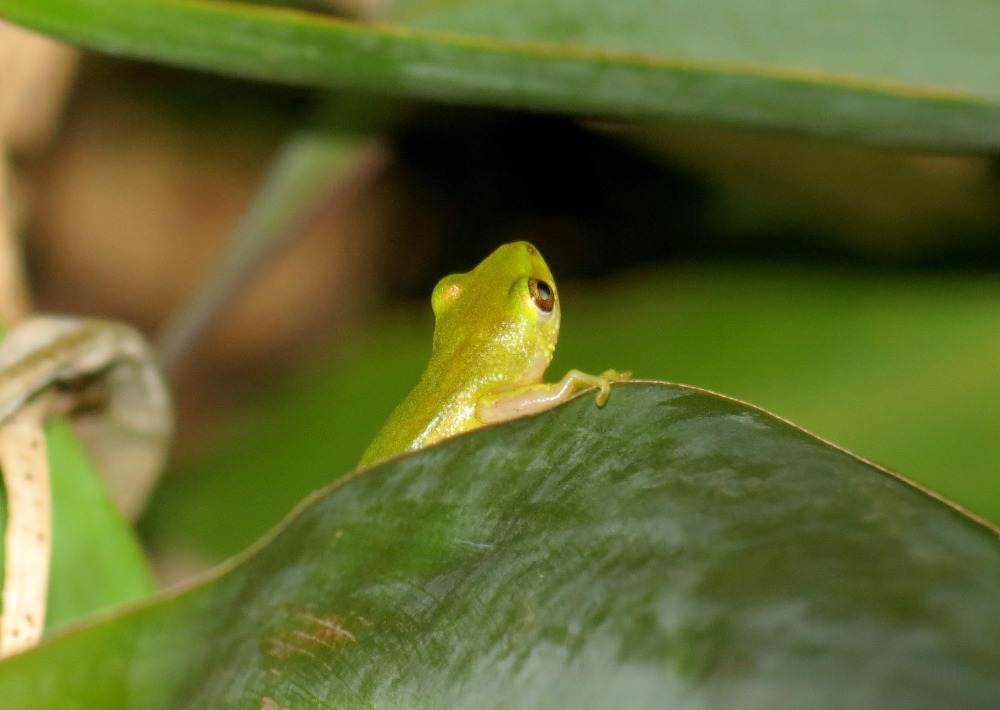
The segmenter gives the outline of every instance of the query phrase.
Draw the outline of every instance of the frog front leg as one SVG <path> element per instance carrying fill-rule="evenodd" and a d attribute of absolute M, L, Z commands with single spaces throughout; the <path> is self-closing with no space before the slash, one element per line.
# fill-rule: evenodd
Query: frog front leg
<path fill-rule="evenodd" d="M 484 397 L 477 403 L 476 416 L 482 423 L 496 423 L 547 410 L 568 399 L 579 390 L 593 387 L 597 389 L 596 404 L 603 407 L 610 395 L 610 386 L 612 382 L 628 381 L 631 377 L 631 372 L 621 372 L 611 369 L 605 371 L 599 375 L 593 375 L 572 369 L 558 383 L 540 383 L 505 389 Z"/>

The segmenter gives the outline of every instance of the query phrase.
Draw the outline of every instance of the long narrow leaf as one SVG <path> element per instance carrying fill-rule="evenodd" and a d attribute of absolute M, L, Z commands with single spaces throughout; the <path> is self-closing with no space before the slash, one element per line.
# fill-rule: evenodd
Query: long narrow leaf
<path fill-rule="evenodd" d="M 1000 6 L 989 0 L 970 0 L 957 4 L 939 0 L 867 2 L 842 0 L 673 2 L 584 0 L 539 3 L 520 0 L 404 4 L 395 15 L 403 24 L 367 25 L 293 10 L 199 0 L 0 0 L 0 13 L 15 22 L 96 49 L 265 80 L 330 87 L 351 87 L 390 95 L 621 118 L 694 118 L 749 126 L 768 127 L 921 148 L 975 150 L 1000 146 L 1000 77 L 994 59 L 1000 55 Z"/>

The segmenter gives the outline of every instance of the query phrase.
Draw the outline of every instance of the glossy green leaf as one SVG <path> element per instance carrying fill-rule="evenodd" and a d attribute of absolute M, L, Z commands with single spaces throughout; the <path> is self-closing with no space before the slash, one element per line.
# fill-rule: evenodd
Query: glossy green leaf
<path fill-rule="evenodd" d="M 0 696 L 8 710 L 58 708 L 333 707 L 676 708 L 942 708 L 990 707 L 1000 698 L 1000 604 L 1000 543 L 997 532 L 900 479 L 755 408 L 710 393 L 674 386 L 641 383 L 615 387 L 608 406 L 599 410 L 589 394 L 542 415 L 479 431 L 357 474 L 314 497 L 250 555 L 196 586 L 60 638 L 0 665 Z"/>
<path fill-rule="evenodd" d="M 396 4 L 382 23 L 364 24 L 295 10 L 199 0 L 0 0 L 0 13 L 15 22 L 95 49 L 265 80 L 372 91 L 387 95 L 622 118 L 686 118 L 781 129 L 925 148 L 973 150 L 1000 146 L 1000 76 L 995 59 L 1000 53 L 1000 5 L 990 0 L 882 0 L 812 0 L 790 3 L 777 0 L 618 0 L 465 0 L 413 0 Z"/>
<path fill-rule="evenodd" d="M 50 629 L 118 604 L 151 594 L 155 587 L 147 561 L 130 525 L 122 518 L 89 459 L 66 422 L 54 421 L 46 427 L 46 438 L 50 461 L 53 507 L 53 541 L 49 604 L 46 621 Z M 0 531 L 6 522 L 2 491 L 0 492 Z M 2 570 L 3 549 L 0 545 L 0 570 Z"/>

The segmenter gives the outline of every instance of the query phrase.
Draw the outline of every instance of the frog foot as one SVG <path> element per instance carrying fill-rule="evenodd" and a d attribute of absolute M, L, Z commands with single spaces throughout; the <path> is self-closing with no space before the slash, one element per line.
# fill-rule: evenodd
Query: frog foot
<path fill-rule="evenodd" d="M 570 370 L 562 380 L 571 384 L 574 389 L 581 389 L 592 387 L 598 389 L 595 399 L 597 406 L 603 407 L 610 397 L 611 384 L 615 382 L 622 382 L 630 380 L 632 376 L 631 371 L 618 371 L 611 368 L 598 375 L 593 375 L 576 370 Z"/>

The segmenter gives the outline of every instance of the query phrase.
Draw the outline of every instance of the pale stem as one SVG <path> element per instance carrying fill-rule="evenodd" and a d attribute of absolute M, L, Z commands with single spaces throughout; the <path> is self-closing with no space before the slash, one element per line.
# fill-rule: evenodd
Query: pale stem
<path fill-rule="evenodd" d="M 44 630 L 51 553 L 52 513 L 49 471 L 42 426 L 42 412 L 39 404 L 32 404 L 17 412 L 0 426 L 0 462 L 7 498 L 4 575 L 0 621 L 0 659 L 29 649 L 37 644 Z"/>

